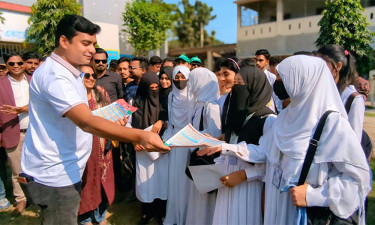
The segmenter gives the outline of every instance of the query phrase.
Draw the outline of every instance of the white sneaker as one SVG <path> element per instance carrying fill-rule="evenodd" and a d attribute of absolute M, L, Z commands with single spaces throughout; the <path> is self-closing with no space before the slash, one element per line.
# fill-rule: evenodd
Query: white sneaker
<path fill-rule="evenodd" d="M 7 198 L 3 198 L 5 199 L 1 199 L 0 202 L 0 209 L 8 209 L 10 207 L 10 203 Z"/>

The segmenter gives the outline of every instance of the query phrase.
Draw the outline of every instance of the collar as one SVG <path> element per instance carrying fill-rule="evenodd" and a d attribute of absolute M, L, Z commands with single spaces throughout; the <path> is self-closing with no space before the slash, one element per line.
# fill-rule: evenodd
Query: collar
<path fill-rule="evenodd" d="M 19 81 L 10 76 L 9 72 L 7 75 L 9 80 L 13 82 L 21 82 L 22 80 L 26 80 L 27 82 L 27 79 L 24 73 L 21 81 Z"/>
<path fill-rule="evenodd" d="M 52 52 L 50 56 L 53 60 L 60 64 L 71 72 L 73 75 L 77 77 L 81 75 L 81 72 L 76 68 L 69 63 L 65 60 L 53 52 Z"/>

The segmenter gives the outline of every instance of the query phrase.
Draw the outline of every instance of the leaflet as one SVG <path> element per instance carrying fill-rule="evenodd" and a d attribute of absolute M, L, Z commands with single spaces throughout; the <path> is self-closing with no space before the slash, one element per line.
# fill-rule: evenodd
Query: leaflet
<path fill-rule="evenodd" d="M 165 142 L 165 145 L 172 147 L 194 147 L 213 146 L 217 146 L 221 144 L 222 144 L 222 142 L 216 139 L 209 137 L 208 137 L 203 134 L 202 134 L 197 130 L 189 123 L 176 134 L 170 138 L 170 139 Z"/>
<path fill-rule="evenodd" d="M 128 117 L 137 110 L 137 108 L 129 104 L 124 100 L 123 99 L 119 99 L 111 104 L 93 111 L 92 110 L 93 115 L 97 116 L 113 121 L 113 122 L 118 120 L 119 118 Z"/>
<path fill-rule="evenodd" d="M 189 166 L 189 169 L 192 175 L 193 179 L 193 181 L 198 191 L 199 192 L 203 194 L 216 189 L 223 187 L 223 185 L 220 180 L 221 177 L 227 175 L 228 173 L 226 164 L 215 164 L 211 165 L 191 166 Z"/>

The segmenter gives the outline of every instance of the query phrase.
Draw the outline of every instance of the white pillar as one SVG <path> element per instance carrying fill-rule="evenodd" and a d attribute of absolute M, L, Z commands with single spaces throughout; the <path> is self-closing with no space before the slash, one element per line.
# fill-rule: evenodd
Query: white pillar
<path fill-rule="evenodd" d="M 276 26 L 277 28 L 276 35 L 279 35 L 282 31 L 281 22 L 282 24 L 284 14 L 283 9 L 283 0 L 277 0 L 276 7 L 276 20 L 277 26 Z"/>

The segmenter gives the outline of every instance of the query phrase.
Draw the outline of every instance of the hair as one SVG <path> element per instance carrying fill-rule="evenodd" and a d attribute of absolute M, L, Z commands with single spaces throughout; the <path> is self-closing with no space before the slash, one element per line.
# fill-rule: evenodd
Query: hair
<path fill-rule="evenodd" d="M 94 55 L 97 54 L 105 53 L 104 54 L 106 55 L 106 59 L 108 59 L 108 54 L 104 49 L 100 48 L 95 48 L 96 51 Z"/>
<path fill-rule="evenodd" d="M 123 57 L 119 58 L 119 60 L 117 61 L 117 65 L 118 65 L 123 62 L 128 62 L 130 64 L 131 59 L 127 57 Z"/>
<path fill-rule="evenodd" d="M 278 56 L 272 56 L 269 61 L 269 65 L 271 66 L 275 66 L 281 62 L 282 61 L 282 57 Z"/>
<path fill-rule="evenodd" d="M 101 29 L 100 26 L 97 25 L 93 23 L 87 19 L 81 16 L 77 15 L 65 15 L 59 22 L 56 28 L 55 33 L 55 48 L 59 47 L 59 41 L 61 36 L 64 35 L 68 40 L 70 42 L 72 41 L 73 37 L 77 35 L 77 32 L 88 33 L 89 35 L 93 35 L 99 33 Z"/>
<path fill-rule="evenodd" d="M 226 60 L 224 59 L 226 58 L 221 57 L 216 60 L 215 61 L 213 71 L 215 73 L 219 71 L 220 71 L 221 67 L 221 63 Z"/>
<path fill-rule="evenodd" d="M 118 60 L 114 59 L 113 58 L 110 62 L 110 67 L 117 67 L 118 63 Z"/>
<path fill-rule="evenodd" d="M 6 64 L 10 58 L 14 56 L 20 56 L 22 58 L 21 54 L 18 52 L 17 52 L 13 51 L 15 52 L 11 52 L 9 53 L 4 55 L 4 60 Z"/>
<path fill-rule="evenodd" d="M 152 56 L 149 61 L 150 65 L 153 65 L 162 64 L 163 60 L 158 56 Z"/>
<path fill-rule="evenodd" d="M 163 64 L 168 61 L 169 62 L 173 62 L 174 67 L 176 65 L 175 60 L 175 58 L 170 57 L 166 57 L 168 58 L 163 59 L 162 65 Z"/>
<path fill-rule="evenodd" d="M 239 66 L 242 68 L 242 67 L 255 66 L 256 64 L 255 60 L 252 58 L 248 58 L 241 60 L 241 62 Z"/>
<path fill-rule="evenodd" d="M 322 47 L 318 49 L 317 54 L 321 56 L 325 61 L 331 65 L 334 70 L 338 71 L 336 64 L 340 62 L 342 63 L 342 67 L 339 73 L 339 80 L 336 86 L 341 94 L 349 84 L 354 84 L 356 79 L 357 75 L 355 64 L 355 59 L 350 52 L 346 51 L 340 46 L 335 44 L 330 44 L 332 45 L 327 45 Z"/>
<path fill-rule="evenodd" d="M 29 59 L 37 59 L 39 62 L 41 59 L 41 58 L 37 53 L 33 52 L 27 52 L 23 54 L 22 57 L 24 61 L 28 60 Z"/>
<path fill-rule="evenodd" d="M 314 56 L 314 53 L 313 52 L 305 51 L 298 51 L 292 54 L 295 55 L 301 55 Z"/>
<path fill-rule="evenodd" d="M 144 69 L 148 70 L 149 63 L 148 59 L 147 59 L 143 57 L 135 57 L 130 61 L 137 61 L 141 62 L 139 63 L 141 68 L 146 68 Z"/>
<path fill-rule="evenodd" d="M 261 49 L 257 50 L 255 54 L 256 56 L 259 55 L 263 55 L 267 60 L 271 60 L 270 59 L 271 56 L 268 50 L 266 49 Z"/>
<path fill-rule="evenodd" d="M 235 71 L 233 72 L 238 73 L 240 69 L 238 65 L 239 63 L 239 59 L 236 57 L 230 57 L 232 58 L 228 58 L 223 61 L 220 65 L 220 67 L 226 67 L 232 71 Z"/>

